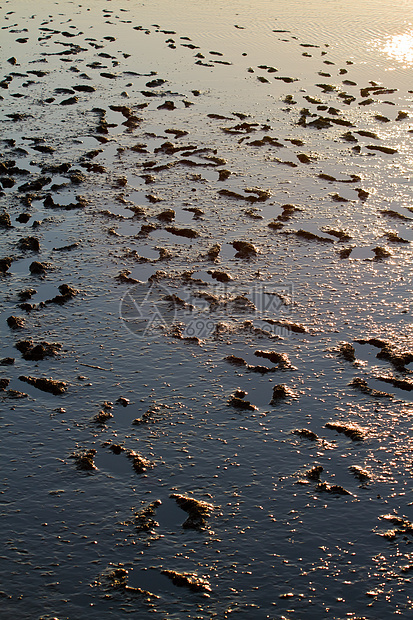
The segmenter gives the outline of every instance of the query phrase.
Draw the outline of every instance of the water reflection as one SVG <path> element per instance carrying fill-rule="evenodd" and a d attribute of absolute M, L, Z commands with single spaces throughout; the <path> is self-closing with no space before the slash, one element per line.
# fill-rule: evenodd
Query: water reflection
<path fill-rule="evenodd" d="M 406 33 L 395 35 L 388 40 L 383 50 L 388 56 L 401 62 L 408 63 L 413 63 L 413 32 L 411 31 Z"/>

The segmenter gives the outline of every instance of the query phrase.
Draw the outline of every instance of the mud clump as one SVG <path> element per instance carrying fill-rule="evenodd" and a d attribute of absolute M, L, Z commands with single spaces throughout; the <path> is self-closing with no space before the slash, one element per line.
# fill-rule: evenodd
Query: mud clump
<path fill-rule="evenodd" d="M 214 262 L 217 261 L 221 248 L 220 244 L 215 244 L 208 250 L 206 255 L 209 260 Z"/>
<path fill-rule="evenodd" d="M 356 358 L 355 355 L 355 350 L 353 346 L 349 343 L 347 342 L 342 342 L 339 346 L 339 355 L 346 360 L 352 362 L 354 362 Z"/>
<path fill-rule="evenodd" d="M 281 213 L 277 218 L 277 220 L 281 222 L 285 222 L 291 220 L 292 216 L 296 213 L 302 210 L 302 209 L 292 204 L 285 204 L 280 207 L 283 209 L 282 215 Z M 274 221 L 271 225 L 271 227 L 273 227 Z"/>
<path fill-rule="evenodd" d="M 186 587 L 194 591 L 212 592 L 209 582 L 203 577 L 198 576 L 196 573 L 180 573 L 176 571 L 164 569 L 160 572 L 170 578 L 174 585 Z"/>
<path fill-rule="evenodd" d="M 68 383 L 47 378 L 38 378 L 27 376 L 19 376 L 19 380 L 27 383 L 42 391 L 51 393 L 57 395 L 64 393 L 67 389 L 67 384 Z"/>
<path fill-rule="evenodd" d="M 0 365 L 6 366 L 9 365 L 13 365 L 15 362 L 15 358 L 9 357 L 4 358 L 0 359 Z"/>
<path fill-rule="evenodd" d="M 370 338 L 368 339 L 356 339 L 355 342 L 363 345 L 368 344 L 378 348 L 381 350 L 377 353 L 376 357 L 380 359 L 384 359 L 391 362 L 398 370 L 406 370 L 404 365 L 411 363 L 413 360 L 413 352 L 407 351 L 403 352 L 394 348 L 390 342 L 377 338 Z"/>
<path fill-rule="evenodd" d="M 312 431 L 308 429 L 302 428 L 304 429 L 294 429 L 291 434 L 295 434 L 305 438 L 312 441 L 318 441 L 319 439 L 318 435 Z"/>
<path fill-rule="evenodd" d="M 360 427 L 354 424 L 350 424 L 335 422 L 328 422 L 324 425 L 327 428 L 343 434 L 348 437 L 354 441 L 361 441 L 365 439 L 365 431 Z"/>
<path fill-rule="evenodd" d="M 138 587 L 132 587 L 127 585 L 128 575 L 128 570 L 120 567 L 113 568 L 107 570 L 102 574 L 101 579 L 96 581 L 95 584 L 106 587 L 106 589 L 114 589 L 128 595 L 138 595 L 145 597 L 145 601 L 149 602 L 153 599 L 158 599 L 158 596 Z M 109 594 L 105 596 L 110 596 Z"/>
<path fill-rule="evenodd" d="M 348 258 L 354 249 L 355 246 L 352 246 L 348 248 L 344 248 L 338 252 L 339 257 L 343 259 L 346 258 Z"/>
<path fill-rule="evenodd" d="M 135 451 L 131 450 L 128 454 L 128 458 L 132 461 L 132 465 L 136 473 L 140 474 L 145 472 L 150 468 L 154 467 L 154 463 L 144 457 Z"/>
<path fill-rule="evenodd" d="M 352 239 L 351 235 L 350 235 L 344 231 L 340 230 L 337 230 L 329 228 L 324 228 L 321 230 L 327 234 L 334 236 L 338 238 L 340 242 L 344 242 L 349 241 Z"/>
<path fill-rule="evenodd" d="M 321 474 L 324 470 L 323 466 L 319 465 L 314 465 L 311 469 L 306 472 L 305 473 L 306 477 L 314 481 L 319 481 L 320 479 Z"/>
<path fill-rule="evenodd" d="M 46 263 L 42 263 L 38 261 L 34 261 L 30 264 L 29 269 L 32 275 L 45 275 L 47 270 L 48 266 Z"/>
<path fill-rule="evenodd" d="M 6 258 L 0 259 L 0 273 L 6 273 L 9 269 L 10 268 L 13 261 L 14 260 L 10 257 L 4 257 Z"/>
<path fill-rule="evenodd" d="M 15 347 L 22 353 L 23 359 L 28 360 L 36 361 L 44 359 L 45 357 L 49 357 L 53 356 L 61 349 L 62 345 L 58 343 L 49 343 L 45 341 L 35 344 L 30 340 L 24 340 L 16 343 Z"/>
<path fill-rule="evenodd" d="M 18 188 L 20 192 L 24 192 L 24 193 L 41 191 L 44 186 L 48 184 L 52 181 L 52 177 L 40 177 L 32 182 L 28 182 L 22 185 Z"/>
<path fill-rule="evenodd" d="M 371 250 L 374 252 L 375 256 L 374 260 L 382 260 L 391 256 L 392 256 L 392 253 L 385 248 L 381 246 L 376 247 Z"/>
<path fill-rule="evenodd" d="M 243 200 L 252 203 L 260 202 L 264 202 L 269 199 L 271 195 L 270 191 L 257 188 L 247 188 L 243 191 L 251 195 L 245 196 L 231 190 L 223 189 L 218 191 L 218 194 L 231 198 L 239 200 Z"/>
<path fill-rule="evenodd" d="M 376 357 L 380 359 L 384 359 L 388 361 L 398 370 L 406 370 L 405 366 L 413 361 L 413 351 L 400 351 L 394 348 L 390 343 L 382 341 L 378 341 L 377 339 L 371 339 L 368 341 L 359 341 L 360 343 L 364 343 L 373 344 L 373 346 L 379 346 L 381 349 Z"/>
<path fill-rule="evenodd" d="M 235 257 L 238 258 L 249 259 L 258 255 L 258 251 L 252 243 L 244 241 L 235 241 L 231 244 L 236 251 Z"/>
<path fill-rule="evenodd" d="M 176 109 L 175 103 L 173 101 L 167 100 L 156 109 L 161 109 L 172 110 Z"/>
<path fill-rule="evenodd" d="M 256 366 L 253 364 L 249 364 L 241 357 L 237 357 L 234 355 L 229 355 L 223 359 L 227 362 L 235 366 L 243 367 L 250 372 L 260 372 L 261 374 L 265 374 L 269 372 L 274 372 L 278 369 L 274 367 L 269 369 L 268 366 Z"/>
<path fill-rule="evenodd" d="M 389 383 L 390 384 L 399 389 L 401 389 L 407 391 L 412 391 L 413 389 L 413 382 L 406 380 L 399 379 L 395 377 L 390 376 L 390 377 L 379 376 L 377 379 L 383 382 Z"/>
<path fill-rule="evenodd" d="M 8 398 L 15 399 L 28 398 L 28 394 L 15 390 L 9 389 L 8 391 L 7 389 L 6 395 Z"/>
<path fill-rule="evenodd" d="M 237 356 L 231 355 L 228 356 L 223 359 L 229 363 L 235 366 L 245 367 L 247 366 L 247 362 L 242 358 Z"/>
<path fill-rule="evenodd" d="M 269 404 L 273 406 L 279 404 L 280 401 L 288 397 L 291 397 L 295 395 L 293 391 L 284 384 L 279 384 L 273 387 L 273 391 L 272 398 Z"/>
<path fill-rule="evenodd" d="M 59 204 L 54 202 L 53 198 L 49 193 L 45 199 L 43 203 L 45 208 L 50 209 L 60 209 L 68 211 L 75 209 L 81 209 L 86 207 L 87 203 L 85 198 L 80 195 L 76 196 L 77 202 L 64 205 Z M 89 164 L 83 163 L 82 166 L 94 172 L 105 172 L 105 169 L 97 164 Z"/>
<path fill-rule="evenodd" d="M 53 303 L 61 305 L 65 304 L 65 303 L 73 298 L 80 292 L 67 284 L 63 284 L 58 287 L 60 294 L 46 301 L 46 303 Z"/>
<path fill-rule="evenodd" d="M 231 275 L 225 272 L 221 271 L 208 271 L 207 273 L 211 275 L 212 278 L 220 282 L 227 283 L 231 281 L 232 281 L 232 279 Z"/>
<path fill-rule="evenodd" d="M 24 302 L 31 298 L 32 297 L 37 293 L 37 290 L 33 288 L 28 288 L 17 292 L 17 296 L 19 300 Z"/>
<path fill-rule="evenodd" d="M 204 211 L 201 209 L 197 207 L 184 207 L 183 210 L 188 212 L 193 213 L 193 219 L 195 220 L 202 219 L 203 214 L 204 216 Z M 198 179 L 193 179 L 196 180 Z"/>
<path fill-rule="evenodd" d="M 16 216 L 16 221 L 18 221 L 20 223 L 26 223 L 30 220 L 31 216 L 29 213 L 21 213 L 17 218 Z"/>
<path fill-rule="evenodd" d="M 349 470 L 361 483 L 365 483 L 371 480 L 371 476 L 369 472 L 361 467 L 356 465 L 352 465 L 354 466 L 349 466 Z"/>
<path fill-rule="evenodd" d="M 5 378 L 1 378 L 0 381 L 0 392 L 5 391 L 10 382 L 10 379 Z"/>
<path fill-rule="evenodd" d="M 386 392 L 381 391 L 370 388 L 365 380 L 359 377 L 355 377 L 349 384 L 349 386 L 353 387 L 366 394 L 376 397 L 391 397 L 391 395 Z"/>
<path fill-rule="evenodd" d="M 366 149 L 373 150 L 382 152 L 386 154 L 394 154 L 398 152 L 398 150 L 394 148 L 384 146 L 374 145 L 366 145 Z"/>
<path fill-rule="evenodd" d="M 71 454 L 71 458 L 75 460 L 77 468 L 81 470 L 87 471 L 98 470 L 94 462 L 94 458 L 97 452 L 97 449 L 90 449 L 90 450 L 78 453 Z"/>
<path fill-rule="evenodd" d="M 384 233 L 384 235 L 390 243 L 409 243 L 409 241 L 408 240 L 401 237 L 400 237 L 398 233 L 394 231 L 389 231 Z"/>
<path fill-rule="evenodd" d="M 198 500 L 194 498 L 179 494 L 171 494 L 170 497 L 175 500 L 179 507 L 183 510 L 188 513 L 188 518 L 183 524 L 183 528 L 196 529 L 201 530 L 206 528 L 206 520 L 211 514 L 214 509 L 213 505 L 204 501 Z"/>
<path fill-rule="evenodd" d="M 80 243 L 76 242 L 73 243 L 65 246 L 58 247 L 54 247 L 53 250 L 54 251 L 70 251 L 79 247 L 80 245 Z"/>
<path fill-rule="evenodd" d="M 304 230 L 302 229 L 297 230 L 299 231 L 295 231 L 296 236 L 305 239 L 309 241 L 316 241 L 321 242 L 334 243 L 334 240 L 329 238 L 318 235 L 309 231 Z"/>
<path fill-rule="evenodd" d="M 229 170 L 225 169 L 222 169 L 218 171 L 219 175 L 218 181 L 224 181 L 228 179 L 230 177 L 231 173 Z"/>
<path fill-rule="evenodd" d="M 162 504 L 161 500 L 155 500 L 147 504 L 136 513 L 135 512 L 134 525 L 137 532 L 151 532 L 154 528 L 159 527 L 159 523 L 154 519 L 156 512 L 157 507 Z"/>
<path fill-rule="evenodd" d="M 145 412 L 144 412 L 140 418 L 135 418 L 132 422 L 133 425 L 140 425 L 148 423 L 152 423 L 155 422 L 156 418 L 159 418 L 159 415 L 162 411 L 170 409 L 171 407 L 165 404 L 154 404 Z"/>
<path fill-rule="evenodd" d="M 295 333 L 302 333 L 300 334 L 308 333 L 308 329 L 304 325 L 290 321 L 286 320 L 263 319 L 268 323 L 272 325 L 276 325 L 284 328 Z M 285 305 L 289 305 L 288 303 Z"/>
<path fill-rule="evenodd" d="M 182 299 L 177 295 L 173 293 L 174 294 L 166 295 L 163 297 L 164 301 L 168 302 L 170 303 L 172 307 L 177 308 L 191 310 L 195 309 L 193 308 L 195 307 L 191 304 Z"/>
<path fill-rule="evenodd" d="M 113 418 L 114 417 L 112 413 L 108 410 L 102 409 L 94 416 L 93 421 L 98 424 L 105 425 L 109 419 Z"/>
<path fill-rule="evenodd" d="M 183 323 L 181 324 L 174 325 L 170 331 L 170 336 L 179 340 L 181 340 L 189 344 L 193 344 L 200 345 L 202 341 L 199 337 L 195 336 L 185 336 L 184 333 L 185 326 Z"/>
<path fill-rule="evenodd" d="M 39 252 L 40 250 L 40 244 L 38 239 L 34 237 L 25 237 L 20 239 L 18 243 L 18 247 L 22 250 L 26 251 L 31 250 L 29 251 Z"/>
<path fill-rule="evenodd" d="M 390 209 L 383 209 L 378 211 L 380 214 L 390 217 L 394 219 L 408 222 L 412 220 L 413 219 L 402 214 L 397 211 Z"/>
<path fill-rule="evenodd" d="M 12 227 L 11 220 L 9 213 L 4 211 L 5 212 L 0 213 L 0 227 L 3 228 L 7 229 Z"/>
<path fill-rule="evenodd" d="M 228 405 L 240 410 L 255 411 L 259 409 L 249 401 L 244 399 L 248 392 L 241 390 L 236 390 L 230 397 L 228 400 Z M 239 359 L 246 364 L 246 362 L 241 358 L 237 358 Z"/>
<path fill-rule="evenodd" d="M 136 284 L 141 283 L 140 281 L 134 278 L 130 277 L 130 275 L 131 271 L 126 269 L 120 272 L 115 278 L 119 283 L 132 284 Z"/>
<path fill-rule="evenodd" d="M 301 163 L 308 164 L 309 164 L 313 161 L 312 160 L 307 154 L 303 153 L 299 154 L 298 153 L 297 157 Z"/>
<path fill-rule="evenodd" d="M 175 216 L 175 211 L 172 209 L 166 209 L 155 216 L 161 221 L 170 223 L 174 220 Z"/>
<path fill-rule="evenodd" d="M 198 232 L 192 229 L 183 228 L 179 228 L 174 226 L 170 227 L 166 227 L 165 230 L 170 233 L 175 235 L 193 239 L 199 236 Z"/>
<path fill-rule="evenodd" d="M 379 114 L 375 114 L 374 117 L 378 121 L 386 123 L 391 121 L 390 120 L 389 118 Z"/>
<path fill-rule="evenodd" d="M 383 533 L 382 536 L 389 540 L 393 540 L 402 535 L 404 536 L 407 534 L 413 535 L 413 523 L 406 518 L 392 514 L 381 515 L 380 518 L 390 522 L 397 527 Z"/>
<path fill-rule="evenodd" d="M 272 230 L 280 230 L 285 225 L 278 221 L 272 221 L 267 224 L 267 226 Z"/>
<path fill-rule="evenodd" d="M 254 352 L 255 356 L 263 358 L 270 360 L 273 364 L 277 364 L 280 369 L 296 369 L 291 363 L 287 355 L 282 353 L 280 353 L 273 351 L 268 351 L 258 350 Z"/>
<path fill-rule="evenodd" d="M 13 316 L 8 317 L 7 319 L 7 323 L 10 328 L 15 330 L 18 329 L 22 329 L 24 326 L 24 318 L 20 317 L 18 317 L 11 315 Z"/>
<path fill-rule="evenodd" d="M 326 482 L 320 482 L 316 487 L 316 491 L 321 492 L 325 492 L 330 494 L 341 495 L 352 495 L 350 492 L 345 489 L 340 485 L 331 485 Z"/>

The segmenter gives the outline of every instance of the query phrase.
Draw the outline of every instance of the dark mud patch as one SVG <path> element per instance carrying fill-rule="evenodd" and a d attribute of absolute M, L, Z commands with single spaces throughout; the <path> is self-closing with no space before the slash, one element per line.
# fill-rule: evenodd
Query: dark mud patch
<path fill-rule="evenodd" d="M 311 441 L 317 441 L 319 440 L 319 436 L 314 432 L 309 429 L 308 429 L 302 428 L 304 429 L 295 429 L 291 431 L 292 433 L 300 436 Z"/>
<path fill-rule="evenodd" d="M 17 317 L 13 315 L 7 318 L 7 323 L 10 328 L 11 329 L 16 330 L 21 329 L 25 326 L 25 321 L 23 317 Z"/>
<path fill-rule="evenodd" d="M 280 369 L 284 369 L 297 370 L 297 368 L 292 365 L 290 360 L 286 354 L 273 351 L 256 350 L 254 353 L 255 356 L 267 359 L 273 363 L 273 364 L 277 364 Z"/>
<path fill-rule="evenodd" d="M 132 466 L 136 473 L 141 474 L 154 467 L 154 463 L 140 454 L 132 450 L 130 450 L 127 455 L 132 462 Z"/>
<path fill-rule="evenodd" d="M 101 587 L 105 591 L 109 593 L 106 596 L 112 596 L 110 593 L 116 591 L 124 595 L 128 598 L 138 596 L 142 598 L 145 602 L 149 603 L 154 599 L 159 599 L 160 597 L 150 592 L 139 587 L 133 587 L 128 585 L 129 571 L 120 565 L 113 567 L 113 565 L 101 574 L 98 580 L 96 580 L 95 584 Z"/>
<path fill-rule="evenodd" d="M 179 507 L 183 510 L 188 513 L 188 517 L 182 527 L 191 529 L 202 530 L 207 529 L 207 518 L 211 515 L 215 508 L 212 504 L 189 496 L 174 493 L 169 496 L 175 500 Z"/>
<path fill-rule="evenodd" d="M 161 573 L 171 579 L 172 583 L 177 586 L 189 588 L 191 590 L 198 592 L 202 592 L 206 593 L 212 591 L 209 581 L 204 577 L 200 577 L 198 574 L 186 572 L 180 573 L 176 571 L 172 570 L 168 570 L 164 569 Z"/>
<path fill-rule="evenodd" d="M 245 241 L 235 241 L 230 245 L 232 245 L 237 252 L 236 252 L 235 256 L 238 258 L 249 259 L 258 256 L 258 251 L 252 243 Z"/>
<path fill-rule="evenodd" d="M 98 470 L 94 462 L 94 458 L 97 452 L 95 448 L 83 451 L 74 453 L 69 457 L 74 459 L 76 464 L 77 468 L 84 471 L 89 471 Z"/>
<path fill-rule="evenodd" d="M 352 494 L 340 485 L 333 484 L 333 485 L 330 484 L 326 482 L 320 482 L 316 487 L 316 491 L 319 492 L 327 493 L 335 495 L 344 495 L 348 496 Z"/>
<path fill-rule="evenodd" d="M 290 388 L 284 384 L 279 384 L 273 387 L 272 398 L 269 404 L 275 406 L 279 404 L 282 400 L 288 398 L 296 398 L 296 393 Z"/>
<path fill-rule="evenodd" d="M 47 357 L 51 357 L 56 355 L 56 354 L 63 346 L 59 343 L 51 343 L 44 341 L 36 344 L 31 340 L 24 340 L 16 343 L 15 347 L 22 353 L 23 359 L 28 360 L 36 361 L 41 360 Z"/>
<path fill-rule="evenodd" d="M 19 375 L 19 380 L 27 383 L 42 391 L 52 393 L 50 394 L 59 395 L 67 391 L 67 383 L 62 381 L 55 380 L 50 378 L 38 378 L 29 376 Z"/>
<path fill-rule="evenodd" d="M 390 398 L 393 396 L 386 392 L 377 390 L 370 388 L 365 380 L 359 377 L 355 377 L 348 385 L 358 390 L 365 394 L 371 395 L 371 396 L 379 398 Z"/>
<path fill-rule="evenodd" d="M 127 522 L 128 524 L 132 523 L 137 533 L 144 532 L 150 534 L 155 534 L 155 528 L 159 527 L 159 523 L 155 520 L 156 512 L 157 508 L 162 504 L 161 500 L 155 500 L 145 505 L 135 513 L 132 522 Z"/>
<path fill-rule="evenodd" d="M 364 485 L 370 481 L 372 477 L 369 471 L 357 465 L 353 465 L 348 468 L 355 478 L 356 478 Z"/>
<path fill-rule="evenodd" d="M 346 342 L 342 342 L 339 346 L 338 350 L 341 357 L 347 361 L 352 362 L 356 361 L 355 350 L 354 348 L 350 343 Z"/>
<path fill-rule="evenodd" d="M 296 323 L 292 321 L 280 319 L 281 320 L 266 318 L 265 317 L 264 321 L 272 325 L 275 325 L 286 329 L 287 330 L 295 333 L 304 334 L 308 333 L 309 331 L 307 327 L 300 323 Z M 289 301 L 290 300 L 286 299 L 286 305 L 289 305 Z"/>
<path fill-rule="evenodd" d="M 61 295 L 57 295 L 50 299 L 46 300 L 46 304 L 54 303 L 55 304 L 62 305 L 66 303 L 75 297 L 79 292 L 79 291 L 67 284 L 63 284 L 58 287 L 60 294 Z"/>
<path fill-rule="evenodd" d="M 349 423 L 341 422 L 328 422 L 325 424 L 325 428 L 341 433 L 348 437 L 354 441 L 363 441 L 366 436 L 366 431 L 357 425 Z"/>
<path fill-rule="evenodd" d="M 392 541 L 397 539 L 398 537 L 403 536 L 405 539 L 407 535 L 413 536 L 413 523 L 405 517 L 401 517 L 397 515 L 393 514 L 387 514 L 382 516 L 379 518 L 391 523 L 395 527 L 380 534 L 388 540 Z"/>
<path fill-rule="evenodd" d="M 243 411 L 256 411 L 258 408 L 249 401 L 245 399 L 247 392 L 243 390 L 237 389 L 230 397 L 228 400 L 228 405 L 236 409 Z"/>

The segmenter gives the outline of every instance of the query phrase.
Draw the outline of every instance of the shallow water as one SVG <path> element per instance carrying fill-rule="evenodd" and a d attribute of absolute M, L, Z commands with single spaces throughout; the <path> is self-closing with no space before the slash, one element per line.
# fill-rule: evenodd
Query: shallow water
<path fill-rule="evenodd" d="M 1 208 L 10 215 L 12 227 L 1 229 L 2 256 L 14 259 L 0 281 L 3 358 L 15 357 L 15 365 L 1 365 L 1 377 L 11 381 L 1 393 L 3 485 L 1 499 L 2 577 L 0 617 L 62 618 L 171 618 L 320 619 L 411 617 L 412 550 L 412 365 L 385 354 L 412 350 L 412 279 L 411 122 L 412 10 L 409 2 L 292 1 L 248 3 L 152 2 L 30 3 L 23 1 L 2 3 L 2 140 Z M 188 516 L 169 495 L 185 494 L 215 506 L 203 528 L 182 527 Z M 56 342 L 63 346 L 55 356 L 25 361 L 14 345 L 21 340 Z M 210 588 L 197 591 L 172 583 L 163 570 L 193 573 L 208 580 Z M 18 379 L 22 376 L 47 377 L 66 382 L 67 391 L 55 396 Z M 161 500 L 149 529 L 140 531 L 134 515 L 153 500 Z M 96 469 L 82 471 L 73 457 L 93 449 Z M 153 464 L 137 474 L 127 453 L 133 449 Z M 79 292 L 61 305 L 51 302 L 63 283 Z M 238 389 L 253 406 L 241 410 L 228 403 Z M 280 367 L 256 351 L 283 353 L 290 363 Z M 19 239 L 37 237 L 41 251 L 22 250 Z M 250 257 L 238 256 L 237 240 L 253 244 Z M 354 346 L 354 362 L 339 354 L 342 341 Z M 6 322 L 11 315 L 24 318 L 24 328 L 13 331 Z M 43 277 L 29 272 L 34 260 L 47 264 Z M 26 310 L 17 292 L 35 288 Z M 272 401 L 274 386 L 286 385 L 286 398 Z M 116 567 L 129 571 L 123 583 L 112 581 Z M 348 435 L 325 426 L 333 421 L 347 425 Z M 46 176 L 43 187 L 30 189 L 20 186 Z M 94 419 L 103 409 L 113 415 L 103 423 Z M 366 381 L 362 390 L 348 384 L 356 377 Z M 313 440 L 291 431 L 312 430 Z M 322 465 L 320 481 L 309 472 Z M 360 430 L 357 438 L 349 436 L 353 424 Z M 353 465 L 368 472 L 358 479 Z M 67 170 L 46 167 L 68 163 Z M 219 243 L 215 261 L 210 250 Z M 10 389 L 27 395 L 16 399 Z"/>

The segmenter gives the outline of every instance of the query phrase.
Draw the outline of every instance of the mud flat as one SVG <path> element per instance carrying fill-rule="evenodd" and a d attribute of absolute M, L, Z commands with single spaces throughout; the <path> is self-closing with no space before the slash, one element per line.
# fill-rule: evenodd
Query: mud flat
<path fill-rule="evenodd" d="M 344 3 L 314 0 L 247 3 L 150 2 L 31 3 L 24 1 L 2 3 L 0 102 L 0 314 L 2 341 L 0 376 L 2 476 L 1 499 L 1 616 L 21 618 L 167 618 L 321 619 L 410 617 L 412 505 L 412 266 L 413 216 L 410 144 L 413 130 L 411 33 L 412 9 L 386 0 Z"/>

